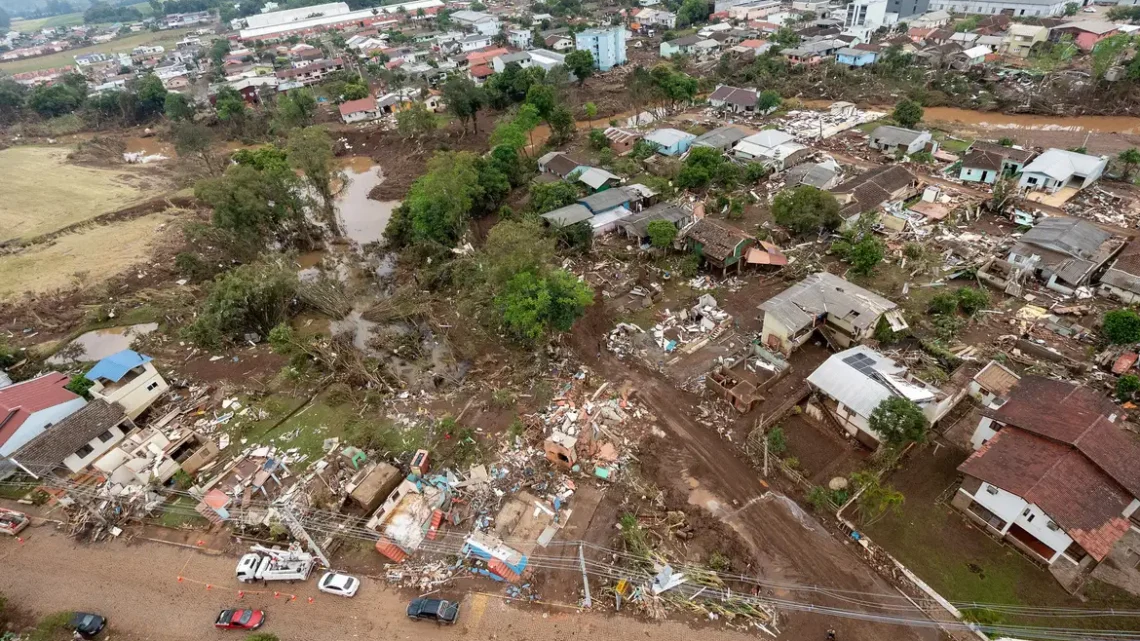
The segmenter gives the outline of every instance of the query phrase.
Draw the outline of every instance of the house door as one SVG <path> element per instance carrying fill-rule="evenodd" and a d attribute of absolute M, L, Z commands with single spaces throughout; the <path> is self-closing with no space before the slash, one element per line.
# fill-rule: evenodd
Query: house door
<path fill-rule="evenodd" d="M 983 182 L 987 182 L 989 172 L 987 171 L 983 171 L 981 175 L 981 181 Z"/>

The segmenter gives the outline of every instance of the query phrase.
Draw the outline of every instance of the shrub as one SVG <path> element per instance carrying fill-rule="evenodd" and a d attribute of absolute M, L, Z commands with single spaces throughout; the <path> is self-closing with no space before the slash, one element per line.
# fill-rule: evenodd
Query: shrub
<path fill-rule="evenodd" d="M 769 431 L 766 437 L 766 442 L 770 453 L 778 456 L 785 452 L 787 448 L 787 444 L 786 437 L 781 427 L 775 427 Z"/>
<path fill-rule="evenodd" d="M 1135 374 L 1127 374 L 1120 377 L 1116 382 L 1115 391 L 1117 399 L 1123 402 L 1131 399 L 1140 388 L 1140 378 Z"/>
<path fill-rule="evenodd" d="M 1105 336 L 1111 343 L 1118 344 L 1134 343 L 1140 341 L 1140 315 L 1130 309 L 1121 309 L 1108 312 L 1103 317 L 1103 332 Z"/>
<path fill-rule="evenodd" d="M 677 229 L 672 222 L 665 220 L 655 220 L 648 223 L 647 231 L 650 238 L 650 242 L 653 247 L 660 249 L 665 249 L 671 246 L 677 234 Z"/>
<path fill-rule="evenodd" d="M 958 306 L 958 297 L 952 292 L 941 292 L 932 297 L 928 307 L 931 313 L 944 315 L 948 315 L 954 313 Z"/>
<path fill-rule="evenodd" d="M 784 189 L 776 195 L 772 205 L 772 212 L 776 222 L 798 234 L 802 235 L 817 233 L 821 230 L 832 231 L 838 228 L 842 222 L 839 212 L 839 202 L 829 193 L 807 185 L 802 185 L 789 189 Z"/>
<path fill-rule="evenodd" d="M 865 276 L 871 274 L 884 257 L 885 248 L 882 242 L 872 236 L 867 236 L 851 247 L 849 254 L 849 259 L 852 265 L 853 271 L 857 274 Z"/>
<path fill-rule="evenodd" d="M 961 311 L 971 317 L 989 304 L 990 300 L 989 294 L 986 290 L 972 287 L 963 287 L 957 291 L 958 307 Z"/>
<path fill-rule="evenodd" d="M 86 399 L 91 399 L 89 389 L 95 382 L 81 375 L 72 377 L 64 388 Z"/>
<path fill-rule="evenodd" d="M 185 337 L 203 347 L 215 347 L 228 340 L 240 339 L 248 332 L 267 337 L 271 330 L 285 320 L 296 295 L 298 284 L 296 274 L 277 265 L 251 264 L 244 265 L 219 276 L 212 285 L 195 321 L 184 329 Z"/>
<path fill-rule="evenodd" d="M 708 566 L 716 572 L 726 572 L 731 570 L 731 560 L 725 555 L 718 551 L 714 551 L 709 555 Z"/>

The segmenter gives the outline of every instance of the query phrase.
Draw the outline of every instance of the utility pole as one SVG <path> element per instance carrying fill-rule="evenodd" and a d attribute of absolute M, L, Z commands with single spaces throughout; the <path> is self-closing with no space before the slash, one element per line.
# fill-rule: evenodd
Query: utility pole
<path fill-rule="evenodd" d="M 331 563 L 317 542 L 311 537 L 293 511 L 294 505 L 290 502 L 283 502 L 278 508 L 278 512 L 283 522 L 296 539 L 297 538 L 305 541 L 310 551 L 321 560 L 325 567 L 331 567 Z"/>
<path fill-rule="evenodd" d="M 764 453 L 763 470 L 763 474 L 765 478 L 768 476 L 769 458 L 769 445 L 768 440 L 765 436 L 764 443 Z"/>
<path fill-rule="evenodd" d="M 583 605 L 584 607 L 588 608 L 592 606 L 592 602 L 588 580 L 588 576 L 584 559 L 583 545 L 579 544 L 579 554 L 580 564 L 583 576 L 584 588 L 585 595 Z"/>

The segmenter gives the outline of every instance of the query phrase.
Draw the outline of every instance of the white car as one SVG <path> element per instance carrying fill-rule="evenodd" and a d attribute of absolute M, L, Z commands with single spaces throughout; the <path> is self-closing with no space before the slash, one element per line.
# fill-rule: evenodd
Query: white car
<path fill-rule="evenodd" d="M 360 582 L 357 578 L 344 574 L 333 572 L 328 572 L 322 576 L 318 584 L 318 589 L 323 592 L 350 598 L 355 596 L 360 586 Z"/>

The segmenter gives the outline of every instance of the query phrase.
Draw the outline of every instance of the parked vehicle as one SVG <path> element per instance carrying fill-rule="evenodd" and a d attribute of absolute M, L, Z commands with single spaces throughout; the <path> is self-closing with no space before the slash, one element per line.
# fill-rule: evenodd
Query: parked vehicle
<path fill-rule="evenodd" d="M 322 592 L 328 593 L 350 598 L 356 595 L 360 585 L 360 580 L 349 575 L 333 572 L 329 572 L 324 574 L 318 583 L 318 589 Z"/>
<path fill-rule="evenodd" d="M 262 610 L 236 609 L 224 610 L 220 612 L 215 623 L 216 628 L 223 629 L 256 630 L 264 624 L 266 617 L 266 613 Z"/>
<path fill-rule="evenodd" d="M 454 624 L 458 617 L 460 604 L 446 600 L 417 598 L 410 603 L 407 610 L 408 617 L 414 620 L 420 620 L 433 621 L 439 624 Z"/>
<path fill-rule="evenodd" d="M 5 534 L 15 536 L 30 524 L 30 519 L 26 514 L 17 511 L 0 508 L 0 534 Z"/>
<path fill-rule="evenodd" d="M 307 579 L 316 563 L 316 558 L 294 546 L 286 550 L 254 546 L 253 552 L 242 556 L 236 568 L 237 579 L 242 582 L 267 581 L 294 581 Z"/>
<path fill-rule="evenodd" d="M 69 622 L 69 627 L 73 630 L 81 637 L 85 639 L 91 639 L 97 636 L 106 626 L 106 619 L 101 615 L 89 613 L 75 612 Z"/>

